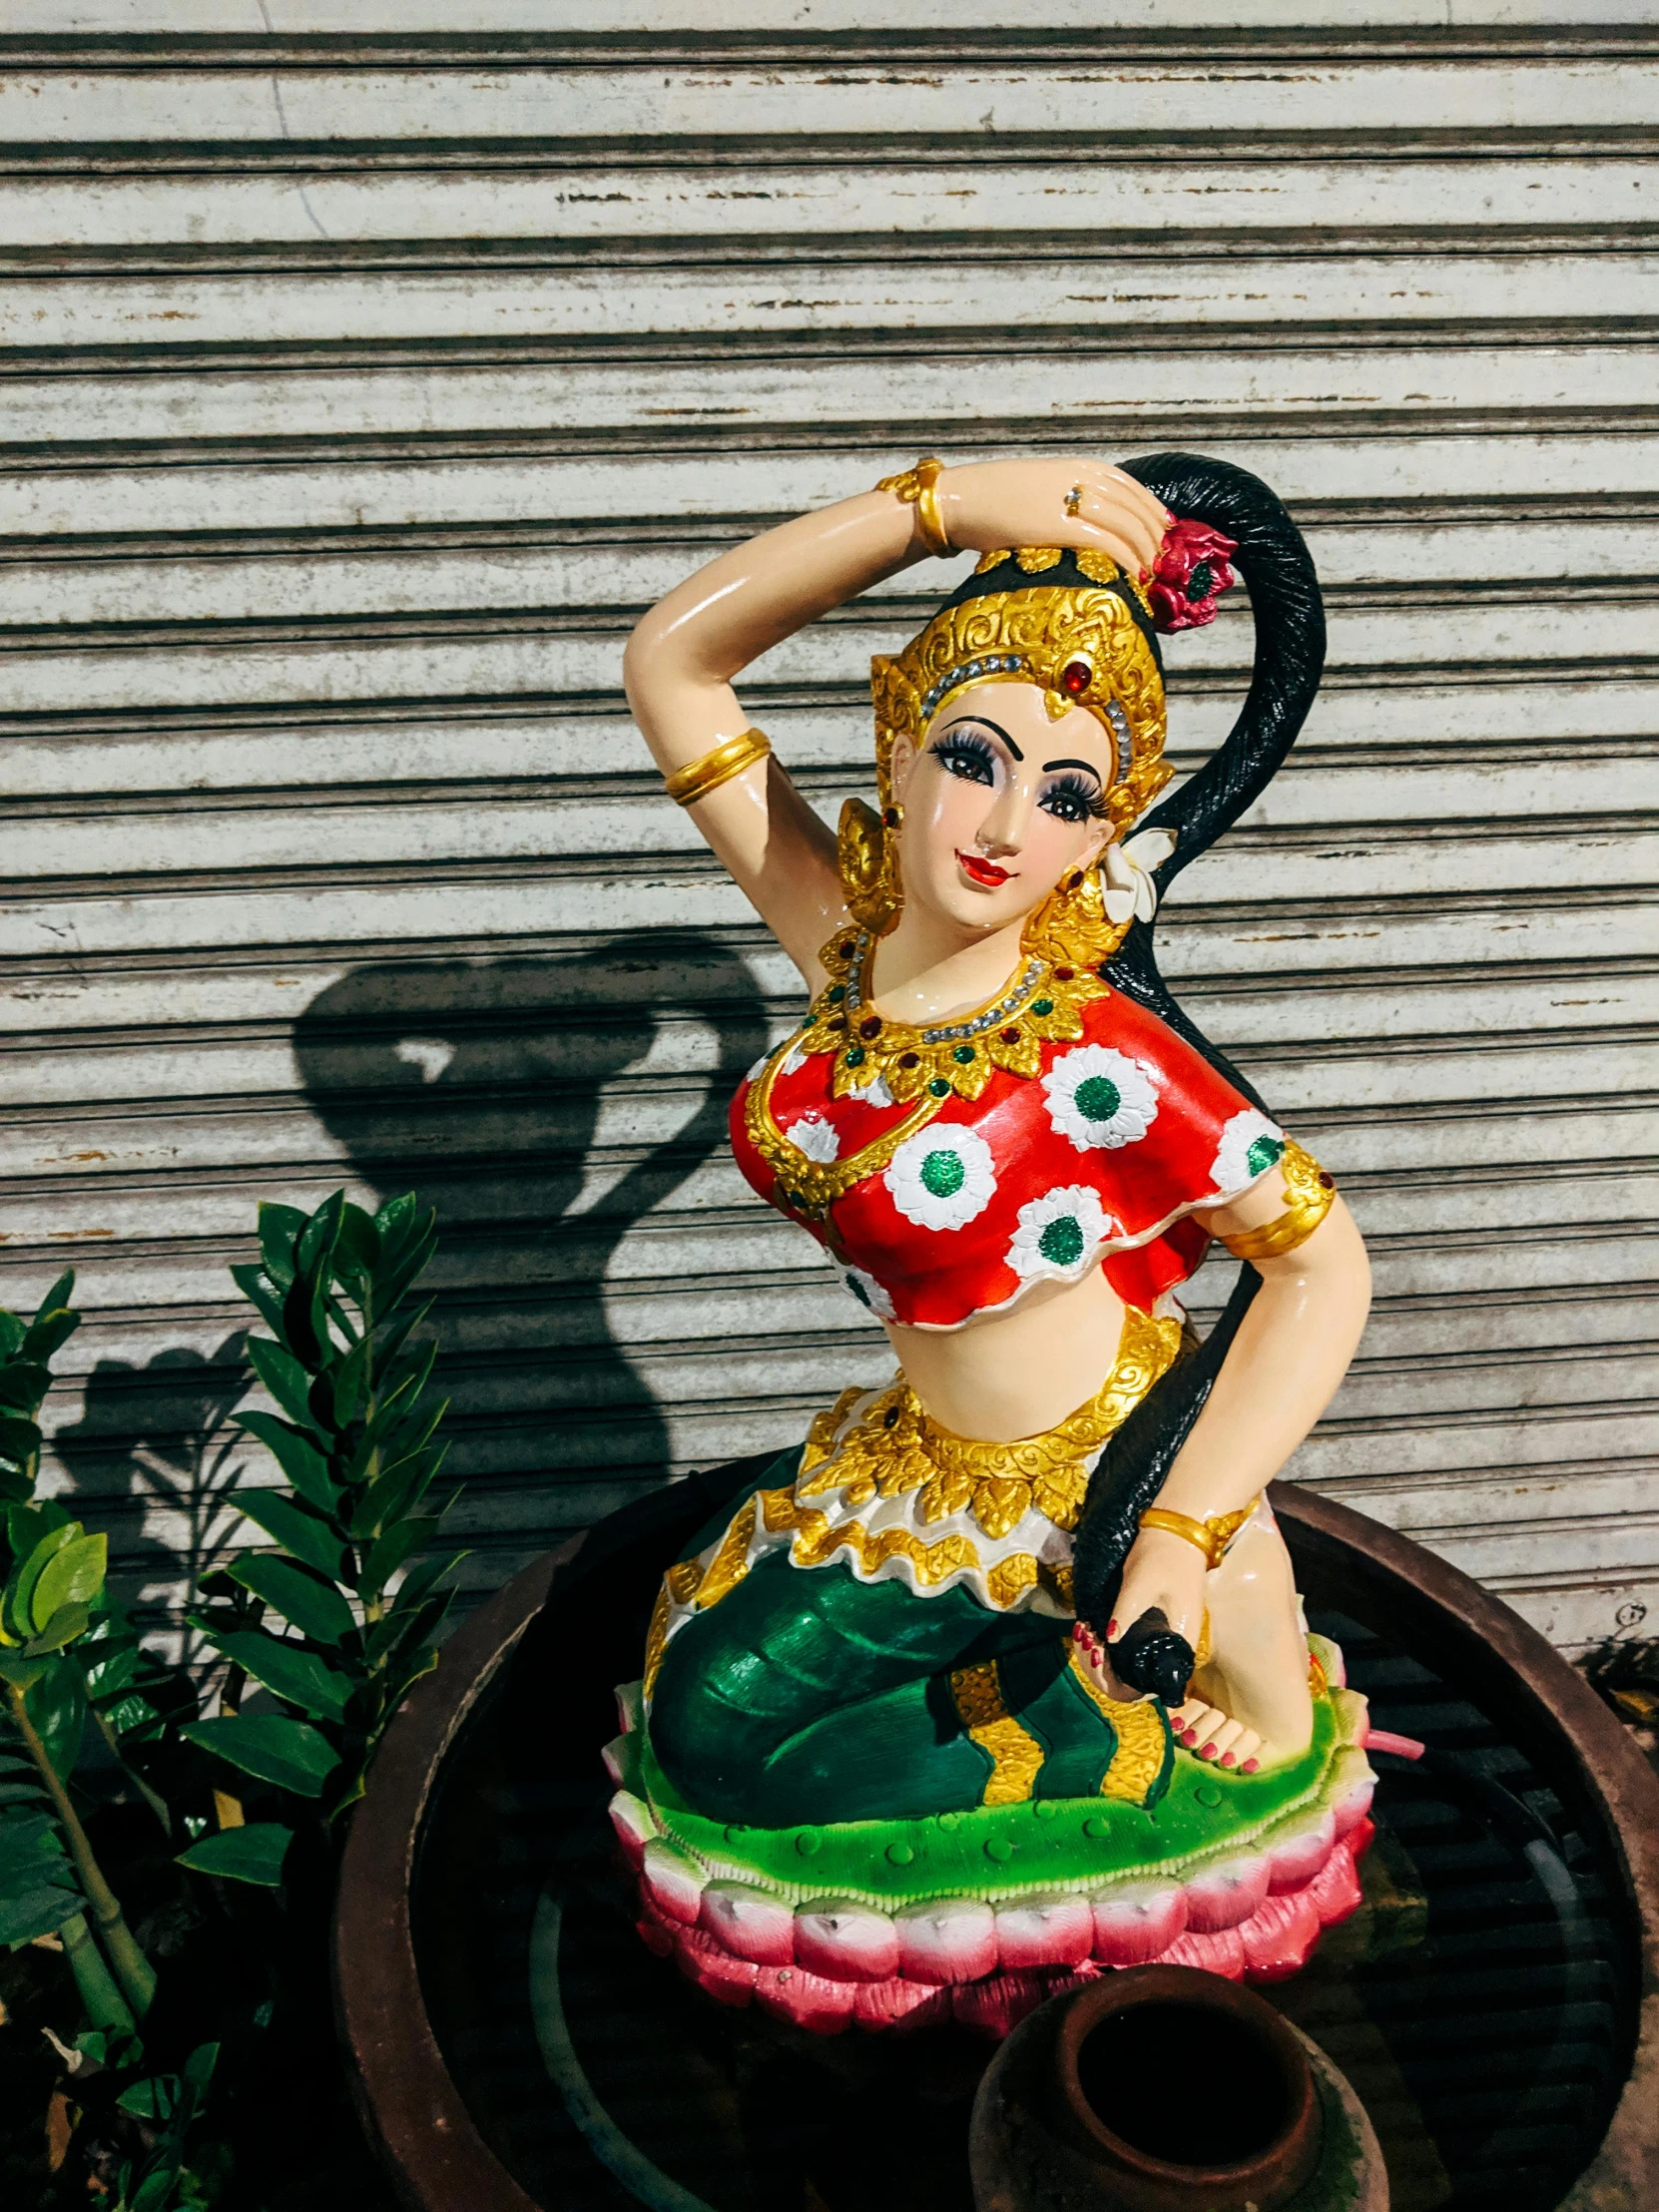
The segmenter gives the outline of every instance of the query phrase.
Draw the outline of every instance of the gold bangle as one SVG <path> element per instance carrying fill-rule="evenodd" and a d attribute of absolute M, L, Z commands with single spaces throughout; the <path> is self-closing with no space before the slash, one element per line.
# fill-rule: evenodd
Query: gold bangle
<path fill-rule="evenodd" d="M 940 514 L 937 496 L 937 481 L 944 468 L 943 461 L 934 455 L 919 459 L 908 471 L 881 479 L 876 489 L 892 492 L 901 503 L 915 506 L 918 528 L 929 551 L 936 557 L 947 557 L 959 550 L 951 544 Z"/>
<path fill-rule="evenodd" d="M 1284 1179 L 1288 1205 L 1284 1212 L 1262 1226 L 1222 1239 L 1227 1249 L 1236 1259 L 1249 1262 L 1278 1257 L 1297 1249 L 1322 1225 L 1337 1196 L 1334 1178 L 1294 1140 L 1288 1142 L 1279 1163 Z"/>
<path fill-rule="evenodd" d="M 1201 1520 L 1173 1509 L 1154 1506 L 1141 1514 L 1139 1528 L 1167 1532 L 1178 1536 L 1203 1552 L 1212 1571 L 1219 1566 L 1235 1536 L 1256 1509 L 1259 1495 L 1238 1511 Z"/>
<path fill-rule="evenodd" d="M 696 760 L 665 777 L 666 794 L 681 807 L 688 807 L 706 798 L 755 763 L 772 755 L 771 741 L 760 730 L 751 728 L 738 736 L 721 743 Z"/>

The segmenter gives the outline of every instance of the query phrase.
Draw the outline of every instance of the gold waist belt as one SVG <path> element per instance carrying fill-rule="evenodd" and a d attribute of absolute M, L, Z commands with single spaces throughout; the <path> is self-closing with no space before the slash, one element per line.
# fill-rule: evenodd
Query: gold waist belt
<path fill-rule="evenodd" d="M 852 1388 L 812 1422 L 796 1487 L 798 1498 L 844 1490 L 848 1507 L 860 1507 L 877 1495 L 888 1498 L 917 1492 L 917 1518 L 926 1525 L 969 1511 L 985 1535 L 996 1541 L 1010 1533 L 1033 1506 L 1065 1532 L 1076 1528 L 1089 1480 L 1085 1463 L 1169 1368 L 1180 1345 L 1181 1323 L 1127 1309 L 1115 1365 L 1097 1393 L 1049 1431 L 1011 1441 L 985 1441 L 958 1436 L 929 1417 L 902 1377 L 870 1402 L 849 1430 L 844 1423 L 864 1392 Z"/>

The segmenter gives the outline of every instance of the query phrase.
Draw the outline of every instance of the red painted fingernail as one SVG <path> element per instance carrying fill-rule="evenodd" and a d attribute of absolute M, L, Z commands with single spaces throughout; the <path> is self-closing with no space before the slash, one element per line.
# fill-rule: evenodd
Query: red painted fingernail
<path fill-rule="evenodd" d="M 1230 1751 L 1222 1755 L 1220 1763 L 1223 1767 L 1234 1767 L 1237 1763 L 1235 1753 Z"/>
<path fill-rule="evenodd" d="M 1257 1772 L 1259 1768 L 1259 1760 L 1252 1758 L 1244 1763 L 1240 1769 L 1241 1774 L 1248 1775 Z"/>
<path fill-rule="evenodd" d="M 1217 1757 L 1217 1748 L 1213 1742 L 1201 1748 L 1198 1755 L 1201 1759 L 1212 1760 Z"/>
<path fill-rule="evenodd" d="M 1186 1748 L 1193 1748 L 1197 1743 L 1197 1730 L 1189 1727 L 1183 1731 L 1180 1740 Z"/>
<path fill-rule="evenodd" d="M 1109 1623 L 1107 1632 L 1108 1638 L 1115 1638 L 1118 1633 L 1118 1622 L 1113 1618 Z"/>

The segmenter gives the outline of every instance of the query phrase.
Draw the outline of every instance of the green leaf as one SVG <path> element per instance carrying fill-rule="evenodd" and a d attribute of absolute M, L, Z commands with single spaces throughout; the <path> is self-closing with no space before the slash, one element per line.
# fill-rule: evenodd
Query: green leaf
<path fill-rule="evenodd" d="M 33 1485 L 33 1477 L 0 1456 L 0 1505 L 26 1502 L 30 1495 Z"/>
<path fill-rule="evenodd" d="M 275 1338 L 279 1342 L 284 1338 L 281 1294 L 262 1267 L 254 1263 L 231 1267 L 230 1272 L 236 1285 L 256 1308 Z"/>
<path fill-rule="evenodd" d="M 332 1581 L 343 1580 L 346 1567 L 345 1547 L 324 1518 L 309 1507 L 273 1489 L 239 1489 L 236 1500 L 242 1512 L 270 1535 L 282 1548 Z"/>
<path fill-rule="evenodd" d="M 316 1798 L 340 1761 L 340 1755 L 319 1731 L 307 1723 L 278 1714 L 219 1716 L 187 1725 L 181 1732 L 188 1739 L 251 1775 L 309 1798 Z"/>
<path fill-rule="evenodd" d="M 19 1351 L 23 1344 L 27 1331 L 27 1326 L 19 1315 L 0 1307 L 0 1361 L 8 1360 Z"/>
<path fill-rule="evenodd" d="M 372 1343 L 366 1338 L 357 1344 L 335 1371 L 332 1388 L 332 1406 L 333 1422 L 336 1429 L 343 1429 L 356 1415 L 366 1380 Z"/>
<path fill-rule="evenodd" d="M 281 1881 L 282 1867 L 293 1831 L 275 1823 L 257 1823 L 220 1831 L 199 1841 L 177 1857 L 176 1863 L 207 1875 L 239 1880 L 266 1887 L 277 1887 Z"/>
<path fill-rule="evenodd" d="M 61 1307 L 55 1310 L 43 1310 L 29 1327 L 23 1339 L 22 1350 L 30 1360 L 49 1362 L 81 1325 L 81 1315 Z"/>
<path fill-rule="evenodd" d="M 18 1560 L 6 1584 L 0 1611 L 6 1633 L 17 1642 L 23 1640 L 34 1631 L 33 1602 L 35 1588 L 46 1567 L 57 1552 L 73 1542 L 82 1532 L 79 1523 L 66 1520 L 42 1534 L 27 1553 Z"/>
<path fill-rule="evenodd" d="M 31 1418 L 51 1386 L 52 1378 L 48 1368 L 35 1361 L 13 1359 L 0 1364 L 0 1405 Z"/>
<path fill-rule="evenodd" d="M 26 1657 L 33 1657 L 60 1649 L 82 1634 L 90 1620 L 90 1609 L 84 1601 L 73 1601 L 59 1607 L 41 1631 L 24 1646 Z"/>
<path fill-rule="evenodd" d="M 364 1643 L 365 1662 L 372 1671 L 389 1655 L 402 1650 L 407 1656 L 434 1635 L 449 1607 L 453 1593 L 447 1593 L 416 1604 L 395 1607 L 369 1630 Z"/>
<path fill-rule="evenodd" d="M 294 1247 L 295 1273 L 320 1278 L 324 1276 L 338 1238 L 345 1199 L 343 1191 L 336 1191 L 323 1201 L 310 1217 L 296 1239 Z"/>
<path fill-rule="evenodd" d="M 24 1706 L 57 1774 L 66 1780 L 73 1772 L 80 1753 L 87 1712 L 87 1699 L 84 1674 L 73 1656 L 58 1653 L 26 1661 L 27 1666 L 40 1670 L 32 1684 L 25 1687 Z"/>
<path fill-rule="evenodd" d="M 428 1299 L 422 1304 L 412 1307 L 385 1327 L 377 1326 L 374 1339 L 373 1377 L 376 1387 L 383 1387 L 407 1339 L 430 1316 L 435 1300 Z"/>
<path fill-rule="evenodd" d="M 259 1208 L 259 1232 L 265 1272 L 283 1294 L 292 1283 L 295 1271 L 293 1247 L 308 1217 L 294 1208 L 263 1201 Z"/>
<path fill-rule="evenodd" d="M 270 1448 L 296 1492 L 324 1512 L 332 1510 L 339 1492 L 328 1472 L 327 1462 L 309 1438 L 291 1425 L 270 1414 L 251 1412 L 236 1416 L 240 1427 Z"/>
<path fill-rule="evenodd" d="M 43 1935 L 53 1934 L 84 1907 L 84 1901 L 53 1817 L 45 1812 L 19 1806 L 0 1816 L 0 1945 L 12 1949 Z"/>
<path fill-rule="evenodd" d="M 439 1525 L 438 1517 L 410 1516 L 388 1530 L 374 1541 L 365 1558 L 359 1582 L 360 1593 L 367 1599 L 376 1596 L 390 1578 L 414 1552 L 433 1539 Z"/>
<path fill-rule="evenodd" d="M 0 1412 L 0 1465 L 8 1465 L 32 1478 L 43 1434 L 36 1422 Z"/>
<path fill-rule="evenodd" d="M 364 1210 L 348 1201 L 342 1209 L 336 1256 L 336 1268 L 341 1273 L 360 1277 L 371 1274 L 381 1255 L 382 1239 L 376 1223 Z"/>
<path fill-rule="evenodd" d="M 317 1425 L 309 1409 L 310 1377 L 298 1360 L 281 1346 L 262 1338 L 250 1337 L 247 1341 L 248 1356 L 260 1380 L 285 1413 L 302 1426 L 314 1430 Z"/>
<path fill-rule="evenodd" d="M 53 1530 L 69 1526 L 72 1520 L 70 1513 L 55 1500 L 40 1500 L 29 1504 L 10 1507 L 6 1515 L 7 1539 L 15 1559 L 23 1559 L 44 1536 Z"/>
<path fill-rule="evenodd" d="M 143 2079 L 132 2084 L 116 2098 L 118 2106 L 135 2117 L 147 2121 L 164 2123 L 172 2117 L 178 2105 L 181 2083 L 177 2075 L 161 2075 Z"/>
<path fill-rule="evenodd" d="M 107 1537 L 101 1532 L 92 1535 L 78 1534 L 47 1560 L 34 1584 L 28 1603 L 32 1633 L 40 1636 L 61 1607 L 78 1604 L 90 1607 L 103 1595 L 107 1572 Z"/>
<path fill-rule="evenodd" d="M 395 1602 L 399 1608 L 420 1603 L 439 1579 L 471 1554 L 465 1550 L 445 1556 L 438 1555 L 419 1562 L 411 1568 L 398 1588 Z"/>
<path fill-rule="evenodd" d="M 318 1656 L 260 1630 L 231 1631 L 217 1639 L 220 1651 L 247 1674 L 314 1718 L 340 1721 L 354 1687 L 348 1677 L 326 1666 Z"/>
<path fill-rule="evenodd" d="M 356 1619 L 333 1583 L 290 1558 L 268 1554 L 253 1554 L 238 1559 L 227 1568 L 233 1579 L 263 1599 L 307 1637 L 336 1647 L 356 1627 Z"/>
<path fill-rule="evenodd" d="M 215 2070 L 221 2047 L 217 2041 L 202 2044 L 195 2047 L 185 2061 L 184 2074 L 186 2082 L 200 2093 L 205 2090 Z"/>
<path fill-rule="evenodd" d="M 0 1680 L 26 1693 L 42 1680 L 50 1667 L 50 1656 L 30 1660 L 13 1651 L 0 1651 Z"/>

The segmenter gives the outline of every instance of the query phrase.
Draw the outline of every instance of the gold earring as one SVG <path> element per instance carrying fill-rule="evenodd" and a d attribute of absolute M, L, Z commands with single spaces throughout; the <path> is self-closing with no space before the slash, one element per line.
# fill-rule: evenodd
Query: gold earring
<path fill-rule="evenodd" d="M 1103 874 L 1099 863 L 1069 871 L 1027 918 L 1020 941 L 1025 954 L 1042 958 L 1054 965 L 1080 969 L 1099 966 L 1119 948 L 1130 924 L 1113 922 L 1105 911 Z"/>
<path fill-rule="evenodd" d="M 843 803 L 837 830 L 837 867 L 849 912 L 858 923 L 873 935 L 882 935 L 896 919 L 903 902 L 896 834 L 904 817 L 902 807 L 890 802 L 878 817 L 862 800 L 849 799 Z"/>

